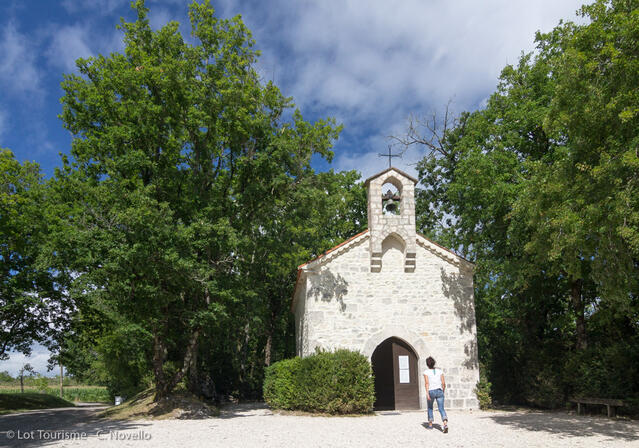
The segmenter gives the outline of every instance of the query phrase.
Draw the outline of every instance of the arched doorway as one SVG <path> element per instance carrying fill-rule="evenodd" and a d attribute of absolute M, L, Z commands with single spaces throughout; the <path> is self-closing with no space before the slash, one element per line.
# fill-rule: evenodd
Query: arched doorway
<path fill-rule="evenodd" d="M 419 385 L 417 367 L 417 356 L 412 348 L 407 343 L 396 337 L 390 337 L 377 346 L 371 357 L 371 361 L 375 382 L 375 392 L 376 396 L 375 409 L 379 410 L 398 409 L 419 409 Z"/>

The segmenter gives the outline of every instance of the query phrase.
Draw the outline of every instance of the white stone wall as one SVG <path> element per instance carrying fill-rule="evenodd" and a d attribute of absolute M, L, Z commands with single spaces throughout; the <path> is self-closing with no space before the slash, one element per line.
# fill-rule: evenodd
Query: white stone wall
<path fill-rule="evenodd" d="M 426 368 L 425 359 L 432 355 L 444 372 L 447 384 L 447 409 L 478 409 L 478 403 L 473 390 L 479 379 L 473 294 L 472 265 L 418 236 L 416 240 L 416 266 L 414 272 L 406 271 L 403 263 L 405 247 L 402 242 L 387 240 L 382 249 L 382 267 L 380 272 L 372 272 L 370 266 L 370 233 L 366 233 L 347 244 L 340 250 L 303 267 L 296 293 L 294 306 L 298 355 L 304 356 L 314 353 L 316 347 L 327 349 L 346 348 L 359 351 L 370 357 L 379 343 L 391 336 L 399 337 L 411 345 L 417 354 L 420 373 Z M 422 408 L 426 407 L 424 387 L 420 380 L 420 401 Z"/>
<path fill-rule="evenodd" d="M 296 350 L 298 356 L 309 353 L 309 343 L 308 332 L 305 327 L 306 323 L 306 302 L 305 298 L 306 292 L 306 277 L 302 273 L 302 277 L 298 279 L 298 283 L 296 286 L 295 295 L 293 299 L 295 306 L 294 310 L 295 324 Z"/>

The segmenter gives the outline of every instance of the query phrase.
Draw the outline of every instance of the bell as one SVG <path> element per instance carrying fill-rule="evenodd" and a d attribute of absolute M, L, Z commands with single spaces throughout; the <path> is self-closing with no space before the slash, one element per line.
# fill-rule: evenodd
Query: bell
<path fill-rule="evenodd" d="M 397 210 L 397 205 L 395 201 L 391 198 L 386 202 L 385 208 L 387 212 L 392 214 L 396 214 Z"/>

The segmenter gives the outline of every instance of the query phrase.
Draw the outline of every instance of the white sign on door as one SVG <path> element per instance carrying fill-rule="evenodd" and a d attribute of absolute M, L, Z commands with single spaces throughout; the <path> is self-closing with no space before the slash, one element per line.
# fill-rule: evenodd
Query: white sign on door
<path fill-rule="evenodd" d="M 409 357 L 402 355 L 403 356 L 398 356 L 399 372 L 399 383 L 410 383 L 409 359 Z"/>

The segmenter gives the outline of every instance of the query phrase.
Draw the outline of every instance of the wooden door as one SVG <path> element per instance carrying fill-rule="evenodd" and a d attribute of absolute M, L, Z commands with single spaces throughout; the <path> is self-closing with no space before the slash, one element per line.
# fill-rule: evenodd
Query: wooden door
<path fill-rule="evenodd" d="M 394 337 L 385 340 L 376 348 L 371 358 L 372 367 L 375 378 L 375 388 L 376 400 L 374 406 L 376 410 L 401 409 L 419 409 L 419 376 L 417 370 L 417 357 L 409 345 Z"/>
<path fill-rule="evenodd" d="M 419 409 L 419 385 L 417 367 L 417 357 L 410 347 L 401 340 L 394 339 L 392 344 L 393 352 L 394 392 L 395 409 Z"/>

